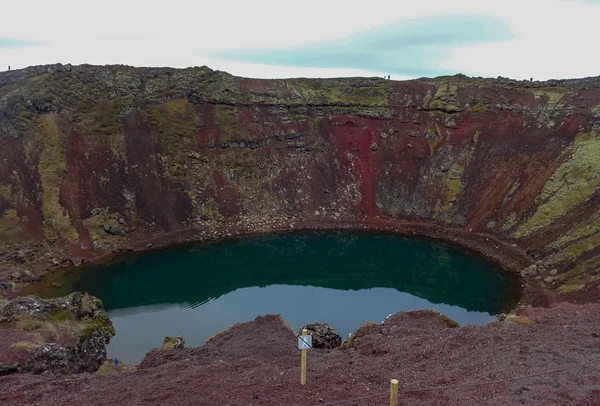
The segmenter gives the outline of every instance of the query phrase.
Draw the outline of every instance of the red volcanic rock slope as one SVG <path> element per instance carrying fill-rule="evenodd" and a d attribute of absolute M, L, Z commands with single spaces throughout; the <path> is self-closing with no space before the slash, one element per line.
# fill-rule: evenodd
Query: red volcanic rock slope
<path fill-rule="evenodd" d="M 52 65 L 0 73 L 0 262 L 5 276 L 15 266 L 35 269 L 37 274 L 50 266 L 114 252 L 127 247 L 146 246 L 147 242 L 197 240 L 242 232 L 260 232 L 301 227 L 305 224 L 335 226 L 410 221 L 423 227 L 477 231 L 545 262 L 527 277 L 569 300 L 598 300 L 600 277 L 600 192 L 600 78 L 538 82 L 525 82 L 457 76 L 397 82 L 373 78 L 262 80 L 240 78 L 204 67 L 184 69 Z"/>
<path fill-rule="evenodd" d="M 306 387 L 300 385 L 300 357 L 293 332 L 276 316 L 258 317 L 254 322 L 235 325 L 200 348 L 171 350 L 149 354 L 138 369 L 127 372 L 53 378 L 48 376 L 18 375 L 0 377 L 0 402 L 12 405 L 109 405 L 120 404 L 145 405 L 328 405 L 343 401 L 349 405 L 388 405 L 390 378 L 397 378 L 401 389 L 400 404 L 421 405 L 549 405 L 595 405 L 600 397 L 600 310 L 598 304 L 582 305 L 562 304 L 551 308 L 523 308 L 503 322 L 495 322 L 483 327 L 473 326 L 453 328 L 439 314 L 429 311 L 397 313 L 380 324 L 371 322 L 360 328 L 347 348 L 340 350 L 309 350 Z M 422 391 L 426 388 L 448 388 L 443 390 Z"/>

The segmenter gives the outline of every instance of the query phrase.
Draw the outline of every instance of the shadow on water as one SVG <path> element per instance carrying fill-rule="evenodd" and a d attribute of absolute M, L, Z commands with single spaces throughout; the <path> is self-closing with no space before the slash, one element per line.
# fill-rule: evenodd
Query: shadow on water
<path fill-rule="evenodd" d="M 288 322 L 305 323 L 317 320 L 329 322 L 346 334 L 367 321 L 364 317 L 382 317 L 395 311 L 434 307 L 440 310 L 460 308 L 459 323 L 482 324 L 493 317 L 469 317 L 473 314 L 495 314 L 509 310 L 517 302 L 518 290 L 516 280 L 490 262 L 456 247 L 428 240 L 361 232 L 303 232 L 299 233 L 258 236 L 233 239 L 217 243 L 180 247 L 119 258 L 101 266 L 68 273 L 61 277 L 61 287 L 47 289 L 40 293 L 44 296 L 59 296 L 75 291 L 86 291 L 102 299 L 116 324 L 118 341 L 130 324 L 140 326 L 146 323 L 171 323 L 173 318 L 186 318 L 185 323 L 202 323 L 206 329 L 200 335 L 204 338 L 234 322 L 247 321 L 262 312 L 280 313 Z M 177 331 L 155 332 L 153 347 L 167 334 L 178 334 Z M 335 320 L 321 319 L 322 313 L 337 319 L 342 326 L 336 326 Z M 169 318 L 162 321 L 158 314 Z"/>

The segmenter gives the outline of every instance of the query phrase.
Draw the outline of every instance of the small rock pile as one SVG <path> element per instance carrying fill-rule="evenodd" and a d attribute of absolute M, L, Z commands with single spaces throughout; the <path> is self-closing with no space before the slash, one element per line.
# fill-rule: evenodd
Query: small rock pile
<path fill-rule="evenodd" d="M 532 278 L 537 280 L 541 280 L 546 273 L 547 275 L 543 280 L 547 283 L 553 283 L 555 280 L 558 272 L 555 268 L 549 271 L 543 261 L 537 261 L 536 263 L 529 266 L 519 272 L 523 278 Z"/>
<path fill-rule="evenodd" d="M 301 328 L 299 333 L 301 334 L 302 330 L 306 328 L 308 330 L 308 334 L 312 336 L 312 342 L 313 348 L 322 349 L 334 349 L 339 347 L 342 343 L 342 339 L 335 328 L 332 327 L 325 323 L 313 323 L 305 326 Z"/>

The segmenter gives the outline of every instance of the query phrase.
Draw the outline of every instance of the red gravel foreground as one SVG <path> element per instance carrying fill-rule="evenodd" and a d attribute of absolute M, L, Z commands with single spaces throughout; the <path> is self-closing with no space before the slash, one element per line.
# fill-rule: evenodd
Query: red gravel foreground
<path fill-rule="evenodd" d="M 258 317 L 255 321 L 234 326 L 203 347 L 168 351 L 148 355 L 137 370 L 103 375 L 84 375 L 54 378 L 50 376 L 17 375 L 0 378 L 0 404 L 5 405 L 274 405 L 323 405 L 346 400 L 345 405 L 387 405 L 389 401 L 389 379 L 398 378 L 401 390 L 484 384 L 456 389 L 400 393 L 400 405 L 600 405 L 600 304 L 577 305 L 564 303 L 550 308 L 520 308 L 515 313 L 525 317 L 519 322 L 493 322 L 484 327 L 470 326 L 451 328 L 436 314 L 427 310 L 392 315 L 382 324 L 363 327 L 357 332 L 353 347 L 343 350 L 308 350 L 308 384 L 303 388 L 299 383 L 300 356 L 294 335 L 277 316 Z M 516 380 L 511 379 L 556 370 L 563 371 Z"/>

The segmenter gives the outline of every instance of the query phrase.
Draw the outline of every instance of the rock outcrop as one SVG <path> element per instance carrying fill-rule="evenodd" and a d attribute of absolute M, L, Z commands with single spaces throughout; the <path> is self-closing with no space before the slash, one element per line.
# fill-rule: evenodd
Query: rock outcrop
<path fill-rule="evenodd" d="M 600 138 L 600 78 L 538 82 L 469 78 L 462 75 L 400 82 L 372 78 L 257 80 L 236 77 L 204 67 L 184 69 L 48 65 L 0 74 L 0 264 L 0 276 L 16 263 L 37 273 L 36 264 L 49 267 L 72 263 L 71 258 L 105 254 L 165 239 L 200 240 L 247 232 L 292 229 L 307 223 L 332 226 L 352 222 L 417 221 L 444 229 L 476 230 L 522 250 L 558 272 L 547 287 L 568 300 L 597 301 L 600 278 Z M 526 276 L 525 281 L 543 283 L 547 275 Z M 489 240 L 490 255 L 501 250 L 498 242 Z M 513 268 L 524 269 L 527 263 L 517 263 Z"/>
<path fill-rule="evenodd" d="M 32 373 L 37 374 L 48 372 L 55 374 L 67 374 L 96 371 L 106 360 L 106 345 L 115 333 L 111 322 L 103 308 L 102 302 L 96 298 L 76 292 L 66 297 L 53 300 L 46 300 L 34 297 L 20 297 L 0 307 L 0 374 L 23 373 Z"/>
<path fill-rule="evenodd" d="M 339 347 L 342 343 L 342 339 L 335 328 L 332 327 L 325 323 L 311 323 L 299 329 L 299 335 L 305 327 L 311 337 L 312 335 L 312 347 L 318 349 L 334 349 Z"/>

